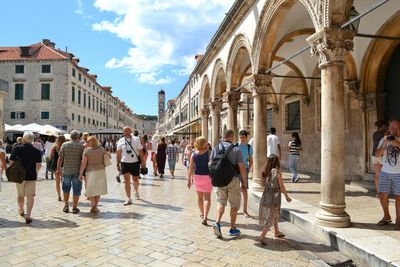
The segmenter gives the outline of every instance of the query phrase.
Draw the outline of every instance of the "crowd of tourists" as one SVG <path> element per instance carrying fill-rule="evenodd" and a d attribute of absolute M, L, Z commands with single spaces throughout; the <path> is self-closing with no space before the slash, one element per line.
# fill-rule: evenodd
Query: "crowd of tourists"
<path fill-rule="evenodd" d="M 216 192 L 217 202 L 216 221 L 213 226 L 214 234 L 218 237 L 222 237 L 221 222 L 226 206 L 230 204 L 230 224 L 229 235 L 236 236 L 242 234 L 236 226 L 237 214 L 243 202 L 243 215 L 249 218 L 248 203 L 249 175 L 253 167 L 253 139 L 249 139 L 248 132 L 243 130 L 238 133 L 238 142 L 234 143 L 235 132 L 227 129 L 219 143 L 213 149 L 204 136 L 192 140 L 183 138 L 180 142 L 174 139 L 167 141 L 165 137 L 140 137 L 138 132 L 125 127 L 122 138 L 116 142 L 116 166 L 118 171 L 117 182 L 123 176 L 126 199 L 123 205 L 133 204 L 132 195 L 139 201 L 140 174 L 145 175 L 149 172 L 146 165 L 149 156 L 153 166 L 153 175 L 164 180 L 166 163 L 168 164 L 171 179 L 175 178 L 176 163 L 181 160 L 188 172 L 187 187 L 195 189 L 202 224 L 208 226 L 213 188 Z M 54 140 L 50 139 L 44 144 L 30 132 L 25 132 L 12 148 L 10 159 L 10 173 L 18 173 L 18 168 L 25 170 L 22 183 L 16 183 L 18 210 L 19 214 L 25 218 L 27 225 L 32 222 L 31 214 L 34 203 L 37 176 L 42 164 L 42 158 L 46 158 L 46 179 L 54 179 L 58 201 L 64 202 L 63 212 L 78 214 L 80 197 L 83 189 L 86 197 L 90 202 L 90 213 L 98 213 L 100 196 L 107 194 L 107 186 L 106 167 L 111 166 L 112 141 L 107 141 L 101 145 L 96 137 L 88 134 L 71 131 L 69 142 L 62 134 Z M 375 183 L 384 215 L 377 225 L 385 225 L 392 222 L 388 198 L 393 188 L 396 200 L 396 229 L 400 230 L 400 159 L 400 121 L 392 120 L 389 125 L 381 120 L 376 123 L 377 130 L 373 135 L 373 144 L 372 161 L 375 171 Z M 283 238 L 285 235 L 279 231 L 278 222 L 280 216 L 281 194 L 290 202 L 290 198 L 283 183 L 281 166 L 282 150 L 275 128 L 271 128 L 267 140 L 267 157 L 261 172 L 261 182 L 264 190 L 259 207 L 259 223 L 263 226 L 260 236 L 260 244 L 266 245 L 265 236 L 273 225 L 276 238 Z M 292 174 L 291 181 L 296 184 L 300 179 L 297 170 L 302 149 L 302 144 L 298 133 L 294 132 L 287 146 L 288 156 L 288 167 Z M 0 158 L 2 171 L 7 168 L 6 152 L 0 140 Z M 70 195 L 72 189 L 72 205 L 70 210 Z"/>

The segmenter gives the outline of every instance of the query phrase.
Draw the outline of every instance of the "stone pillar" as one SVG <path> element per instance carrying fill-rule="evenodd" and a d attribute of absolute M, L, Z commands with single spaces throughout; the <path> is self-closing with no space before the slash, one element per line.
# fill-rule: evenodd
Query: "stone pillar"
<path fill-rule="evenodd" d="M 235 134 L 234 137 L 234 142 L 238 141 L 237 140 L 238 132 L 238 123 L 237 119 L 238 113 L 238 107 L 240 99 L 240 93 L 235 92 L 231 91 L 229 91 L 224 94 L 224 99 L 226 103 L 227 101 L 228 113 L 228 123 L 227 128 L 233 130 Z"/>
<path fill-rule="evenodd" d="M 319 57 L 319 66 L 321 70 L 321 194 L 320 209 L 316 215 L 316 223 L 323 226 L 334 227 L 347 227 L 351 225 L 350 217 L 345 211 L 345 154 L 345 120 L 344 97 L 344 78 L 345 56 L 348 51 L 352 49 L 355 32 L 347 30 L 337 29 L 329 29 L 325 28 L 311 36 L 307 40 L 311 45 L 311 53 Z"/>
<path fill-rule="evenodd" d="M 212 147 L 214 148 L 220 141 L 220 130 L 221 118 L 221 114 L 222 102 L 220 101 L 214 101 L 210 103 L 210 108 L 212 119 Z"/>
<path fill-rule="evenodd" d="M 202 136 L 206 138 L 207 141 L 208 139 L 208 124 L 210 111 L 208 107 L 206 107 L 201 110 L 202 128 Z"/>
<path fill-rule="evenodd" d="M 266 160 L 267 154 L 267 116 L 266 111 L 267 99 L 266 94 L 270 85 L 271 87 L 271 81 L 272 77 L 267 75 L 254 74 L 248 78 L 252 92 L 254 111 L 254 115 L 253 134 L 254 138 L 253 143 L 253 149 L 254 153 L 253 158 L 253 180 L 252 189 L 255 191 L 260 192 L 264 189 L 261 183 L 262 168 Z"/>

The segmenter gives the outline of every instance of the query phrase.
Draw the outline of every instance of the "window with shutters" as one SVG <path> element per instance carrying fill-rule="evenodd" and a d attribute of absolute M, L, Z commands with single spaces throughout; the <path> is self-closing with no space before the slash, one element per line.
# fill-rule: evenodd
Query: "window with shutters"
<path fill-rule="evenodd" d="M 24 84 L 15 84 L 15 100 L 23 100 L 24 92 Z"/>
<path fill-rule="evenodd" d="M 44 84 L 41 84 L 41 99 L 44 100 L 50 100 L 50 84 L 46 84 L 48 83 Z"/>
<path fill-rule="evenodd" d="M 15 73 L 18 74 L 23 74 L 24 72 L 24 65 L 16 65 L 15 68 Z"/>
<path fill-rule="evenodd" d="M 44 111 L 42 112 L 41 113 L 41 119 L 44 120 L 49 120 L 49 112 L 48 111 Z"/>
<path fill-rule="evenodd" d="M 25 112 L 11 112 L 11 119 L 25 119 Z"/>
<path fill-rule="evenodd" d="M 41 72 L 44 73 L 51 73 L 51 65 L 49 64 L 44 64 L 43 66 L 42 64 L 41 70 L 42 68 Z"/>

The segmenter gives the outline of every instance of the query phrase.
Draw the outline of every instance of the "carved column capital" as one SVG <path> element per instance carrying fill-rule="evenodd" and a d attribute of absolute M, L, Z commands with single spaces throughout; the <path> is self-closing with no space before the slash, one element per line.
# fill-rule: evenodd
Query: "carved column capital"
<path fill-rule="evenodd" d="M 218 112 L 219 114 L 222 108 L 222 102 L 220 101 L 212 101 L 214 102 L 210 102 L 209 107 L 211 111 L 211 112 L 216 113 L 218 114 Z"/>
<path fill-rule="evenodd" d="M 209 107 L 203 107 L 205 108 L 201 109 L 201 117 L 204 118 L 208 118 L 210 114 L 210 110 Z"/>
<path fill-rule="evenodd" d="M 263 74 L 252 74 L 248 79 L 250 87 L 252 91 L 252 96 L 254 97 L 265 94 L 268 92 L 268 88 L 272 86 L 272 76 Z"/>
<path fill-rule="evenodd" d="M 319 68 L 323 69 L 332 64 L 344 64 L 345 58 L 346 53 L 352 50 L 354 45 L 353 39 L 356 33 L 357 32 L 345 29 L 337 29 L 325 28 L 307 38 L 307 42 L 311 45 L 311 52 L 312 56 L 319 56 Z"/>
<path fill-rule="evenodd" d="M 223 101 L 227 103 L 230 106 L 234 108 L 237 108 L 238 105 L 241 97 L 241 93 L 240 92 L 228 91 L 224 93 L 223 97 Z"/>

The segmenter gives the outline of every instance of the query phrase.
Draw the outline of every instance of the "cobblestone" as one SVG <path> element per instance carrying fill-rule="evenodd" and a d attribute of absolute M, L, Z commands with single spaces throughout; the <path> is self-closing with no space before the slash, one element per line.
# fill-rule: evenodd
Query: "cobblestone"
<path fill-rule="evenodd" d="M 176 179 L 165 178 L 164 180 L 151 176 L 144 177 L 141 181 L 140 193 L 142 198 L 130 206 L 123 206 L 124 196 L 123 184 L 116 183 L 115 178 L 116 171 L 114 167 L 107 168 L 109 194 L 101 198 L 100 213 L 96 215 L 89 214 L 89 203 L 82 197 L 80 205 L 81 213 L 78 215 L 62 213 L 63 203 L 56 201 L 54 180 L 40 180 L 37 185 L 37 196 L 32 216 L 34 221 L 31 226 L 26 226 L 23 219 L 17 215 L 16 194 L 15 185 L 7 182 L 2 183 L 3 192 L 0 193 L 0 266 L 209 266 L 257 266 L 261 265 L 274 266 L 312 266 L 309 261 L 283 241 L 275 242 L 269 233 L 269 246 L 262 248 L 256 245 L 259 232 L 256 219 L 249 219 L 239 216 L 238 222 L 243 234 L 240 238 L 229 238 L 227 224 L 223 224 L 224 239 L 215 239 L 211 226 L 207 227 L 201 225 L 194 191 L 186 188 L 185 171 L 179 163 Z M 213 194 L 210 220 L 215 218 L 215 198 Z M 228 214 L 224 214 L 224 220 L 228 220 Z"/>

